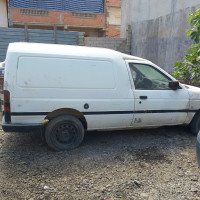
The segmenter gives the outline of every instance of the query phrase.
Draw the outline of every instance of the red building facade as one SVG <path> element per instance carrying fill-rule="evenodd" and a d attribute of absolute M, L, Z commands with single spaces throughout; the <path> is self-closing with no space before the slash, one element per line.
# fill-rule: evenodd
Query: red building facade
<path fill-rule="evenodd" d="M 121 0 L 105 0 L 104 4 L 104 8 L 102 13 L 87 12 L 69 11 L 55 10 L 41 9 L 25 8 L 21 8 L 9 6 L 9 27 L 24 27 L 26 24 L 29 28 L 52 29 L 56 26 L 57 29 L 61 30 L 76 31 L 85 32 L 85 36 L 92 37 L 120 37 L 121 10 Z"/>

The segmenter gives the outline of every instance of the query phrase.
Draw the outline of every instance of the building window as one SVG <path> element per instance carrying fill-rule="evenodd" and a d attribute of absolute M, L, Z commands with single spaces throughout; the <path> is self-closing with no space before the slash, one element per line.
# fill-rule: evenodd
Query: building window
<path fill-rule="evenodd" d="M 44 16 L 48 16 L 49 12 L 46 10 L 40 10 L 36 9 L 38 10 L 32 9 L 20 9 L 20 13 L 23 15 L 29 15 Z"/>
<path fill-rule="evenodd" d="M 72 17 L 79 18 L 88 18 L 92 19 L 96 18 L 96 14 L 86 13 L 72 12 Z"/>

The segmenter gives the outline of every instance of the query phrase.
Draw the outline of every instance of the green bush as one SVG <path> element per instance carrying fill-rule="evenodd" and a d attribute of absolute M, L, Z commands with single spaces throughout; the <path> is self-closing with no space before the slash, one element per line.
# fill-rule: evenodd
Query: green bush
<path fill-rule="evenodd" d="M 173 71 L 173 76 L 178 79 L 183 81 L 188 84 L 196 84 L 200 83 L 200 9 L 198 9 L 194 12 L 191 12 L 188 19 L 188 23 L 190 23 L 192 27 L 188 32 L 187 34 L 194 42 L 194 44 L 189 47 L 185 52 L 186 54 L 184 58 L 183 58 L 181 62 L 176 62 L 174 67 L 175 69 L 174 73 Z"/>

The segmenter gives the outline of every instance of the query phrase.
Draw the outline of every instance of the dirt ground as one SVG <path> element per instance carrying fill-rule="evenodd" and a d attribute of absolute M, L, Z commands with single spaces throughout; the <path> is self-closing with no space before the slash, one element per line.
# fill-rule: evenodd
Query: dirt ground
<path fill-rule="evenodd" d="M 120 199 L 125 200 L 140 200 L 144 199 L 153 200 L 195 200 L 200 199 L 200 171 L 197 166 L 195 155 L 195 147 L 196 137 L 191 135 L 186 127 L 164 127 L 159 129 L 103 132 L 90 132 L 86 133 L 83 144 L 75 150 L 63 152 L 53 152 L 42 142 L 38 132 L 32 133 L 4 133 L 1 129 L 0 134 L 0 199 L 25 199 L 34 200 L 42 199 L 91 200 L 116 200 Z"/>

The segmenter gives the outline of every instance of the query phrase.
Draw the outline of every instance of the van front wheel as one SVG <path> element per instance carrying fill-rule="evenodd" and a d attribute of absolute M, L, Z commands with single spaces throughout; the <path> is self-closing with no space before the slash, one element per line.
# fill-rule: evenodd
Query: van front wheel
<path fill-rule="evenodd" d="M 198 133 L 200 129 L 200 112 L 199 112 L 197 113 L 196 113 L 190 124 L 190 126 L 192 134 L 196 136 Z"/>
<path fill-rule="evenodd" d="M 84 129 L 82 124 L 76 117 L 69 115 L 62 115 L 60 116 L 55 118 L 50 121 L 47 125 L 45 132 L 45 136 L 46 142 L 50 148 L 56 151 L 69 150 L 73 149 L 79 146 L 83 140 L 84 136 Z"/>

